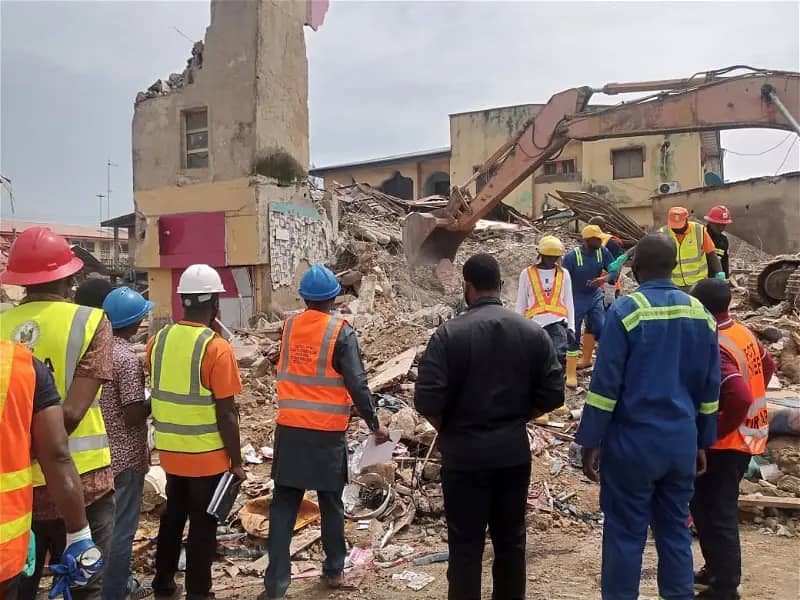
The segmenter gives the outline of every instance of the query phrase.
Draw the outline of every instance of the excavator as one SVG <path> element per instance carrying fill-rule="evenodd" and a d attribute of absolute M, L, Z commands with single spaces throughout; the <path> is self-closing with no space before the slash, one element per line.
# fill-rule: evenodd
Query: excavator
<path fill-rule="evenodd" d="M 411 266 L 453 261 L 458 248 L 480 219 L 484 218 L 513 190 L 547 161 L 554 159 L 571 140 L 589 141 L 655 134 L 666 134 L 742 128 L 768 128 L 800 132 L 800 73 L 738 66 L 697 73 L 688 78 L 630 83 L 610 83 L 601 88 L 577 87 L 557 93 L 524 125 L 519 133 L 504 144 L 478 168 L 469 180 L 460 186 L 453 186 L 447 206 L 428 213 L 410 213 L 403 224 L 403 244 L 407 262 Z M 800 292 L 800 256 L 783 256 L 771 261 L 755 277 L 752 291 L 762 303 L 773 304 L 786 298 L 787 293 Z M 615 94 L 653 92 L 643 97 L 603 109 L 590 109 L 589 101 L 594 93 Z M 468 187 L 480 176 L 489 176 L 488 182 L 474 198 Z"/>

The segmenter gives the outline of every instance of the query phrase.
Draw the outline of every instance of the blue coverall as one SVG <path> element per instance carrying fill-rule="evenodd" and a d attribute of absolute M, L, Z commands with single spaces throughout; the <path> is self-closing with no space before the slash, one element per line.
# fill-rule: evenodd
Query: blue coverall
<path fill-rule="evenodd" d="M 605 310 L 603 302 L 603 294 L 600 289 L 590 287 L 588 283 L 601 276 L 613 260 L 613 256 L 607 248 L 603 247 L 588 254 L 582 245 L 567 253 L 562 260 L 562 267 L 569 271 L 572 282 L 573 298 L 575 314 L 575 342 L 568 347 L 568 354 L 578 355 L 581 347 L 581 328 L 583 320 L 586 319 L 586 330 L 595 335 L 596 341 L 600 340 L 605 318 Z"/>
<path fill-rule="evenodd" d="M 642 553 L 646 542 L 648 526 L 652 526 L 659 558 L 658 581 L 660 596 L 666 600 L 689 600 L 694 597 L 691 537 L 686 524 L 694 488 L 697 447 L 708 448 L 716 441 L 716 418 L 720 380 L 720 362 L 715 321 L 697 300 L 680 291 L 669 279 L 646 281 L 635 293 L 617 300 L 609 310 L 576 442 L 584 447 L 601 448 L 600 468 L 601 484 L 600 504 L 605 516 L 602 567 L 602 599 L 607 600 L 634 600 L 638 598 Z"/>

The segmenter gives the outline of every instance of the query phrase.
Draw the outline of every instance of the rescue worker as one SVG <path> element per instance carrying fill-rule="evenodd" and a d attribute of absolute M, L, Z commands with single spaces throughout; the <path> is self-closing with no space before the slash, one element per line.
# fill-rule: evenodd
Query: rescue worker
<path fill-rule="evenodd" d="M 166 474 L 166 507 L 160 519 L 155 562 L 156 573 L 152 585 L 156 598 L 179 598 L 182 591 L 175 581 L 187 517 L 189 529 L 186 551 L 186 600 L 213 599 L 211 569 L 216 550 L 216 519 L 206 511 L 223 473 L 229 471 L 241 481 L 247 478 L 242 466 L 239 425 L 235 397 L 242 389 L 236 358 L 231 345 L 212 330 L 219 311 L 219 295 L 226 291 L 216 270 L 206 264 L 195 264 L 186 268 L 180 277 L 177 289 L 184 312 L 183 320 L 163 327 L 147 344 L 145 369 L 151 374 L 151 404 L 155 433 L 155 448 L 159 451 L 160 463 Z"/>
<path fill-rule="evenodd" d="M 522 271 L 519 278 L 516 312 L 533 321 L 545 329 L 552 341 L 563 370 L 566 370 L 566 354 L 568 345 L 574 341 L 575 331 L 575 317 L 570 273 L 558 264 L 564 253 L 563 243 L 556 236 L 548 235 L 542 237 L 537 246 L 539 257 L 537 263 Z"/>
<path fill-rule="evenodd" d="M 602 230 L 596 225 L 588 225 L 582 229 L 583 244 L 566 254 L 562 261 L 562 265 L 569 273 L 571 277 L 575 317 L 575 339 L 569 346 L 566 357 L 566 385 L 571 388 L 577 387 L 577 369 L 590 367 L 595 346 L 603 328 L 605 316 L 602 293 L 600 287 L 607 282 L 612 284 L 616 282 L 616 273 L 611 273 L 604 278 L 603 273 L 609 271 L 613 258 L 608 249 L 602 246 Z M 583 337 L 583 348 L 581 352 L 581 326 L 586 320 L 586 332 Z"/>
<path fill-rule="evenodd" d="M 727 283 L 715 280 L 704 280 L 695 285 L 692 293 L 714 316 L 718 324 L 722 380 L 719 398 L 718 440 L 707 452 L 707 473 L 696 480 L 694 497 L 690 505 L 705 565 L 695 576 L 695 588 L 701 591 L 699 597 L 711 600 L 735 600 L 739 598 L 738 587 L 741 581 L 741 559 L 738 511 L 739 484 L 745 473 L 753 455 L 761 455 L 765 450 L 768 438 L 769 422 L 766 399 L 766 386 L 777 368 L 773 359 L 748 328 L 732 319 L 729 312 L 732 291 Z"/>
<path fill-rule="evenodd" d="M 716 253 L 720 260 L 721 268 L 724 273 L 726 278 L 730 278 L 729 257 L 729 241 L 727 237 L 724 233 L 726 226 L 733 223 L 730 212 L 724 205 L 716 205 L 709 210 L 704 219 L 708 223 L 707 229 L 716 249 Z"/>
<path fill-rule="evenodd" d="M 70 454 L 59 393 L 49 369 L 31 354 L 25 346 L 0 339 L 0 372 L 6 376 L 0 376 L 0 491 L 0 599 L 17 600 L 21 575 L 30 549 L 33 496 L 31 453 L 21 449 L 32 449 L 47 480 L 48 489 L 64 521 L 67 541 L 62 561 L 64 566 L 73 561 L 89 565 L 72 584 L 81 584 L 102 565 L 100 550 L 91 539 L 91 531 L 86 516 L 80 479 Z"/>
<path fill-rule="evenodd" d="M 114 513 L 113 476 L 107 434 L 98 401 L 101 385 L 112 378 L 111 340 L 112 336 L 110 324 L 101 309 L 79 306 L 66 300 L 72 286 L 72 278 L 83 266 L 82 260 L 75 257 L 65 239 L 45 227 L 33 227 L 22 232 L 11 246 L 7 270 L 0 275 L 0 283 L 18 285 L 25 287 L 25 296 L 19 305 L 0 314 L 0 338 L 25 345 L 52 371 L 63 406 L 64 425 L 69 437 L 69 449 L 81 480 L 87 516 L 93 537 L 103 554 L 108 555 L 113 531 Z M 20 597 L 24 600 L 33 600 L 36 596 L 46 555 L 61 556 L 68 542 L 64 522 L 38 462 L 34 461 L 31 468 L 34 496 L 32 528 L 36 538 L 36 566 L 32 576 L 24 578 L 20 584 Z M 73 595 L 74 600 L 101 599 L 102 570 Z"/>
<path fill-rule="evenodd" d="M 353 402 L 378 443 L 388 441 L 388 432 L 378 422 L 366 378 L 355 333 L 345 320 L 333 314 L 334 301 L 342 288 L 333 273 L 323 265 L 313 265 L 301 278 L 299 293 L 308 307 L 304 312 L 287 318 L 284 325 L 276 379 L 278 408 L 272 476 L 275 484 L 270 510 L 269 565 L 264 579 L 265 590 L 259 598 L 284 598 L 291 581 L 290 544 L 299 508 L 306 490 L 316 490 L 321 514 L 323 548 L 326 556 L 322 570 L 322 581 L 332 588 L 341 587 L 346 554 L 342 494 L 347 478 L 347 448 L 345 435 Z"/>
<path fill-rule="evenodd" d="M 726 278 L 713 242 L 706 227 L 699 223 L 689 221 L 689 214 L 687 209 L 683 207 L 673 207 L 668 210 L 667 225 L 659 229 L 659 233 L 666 233 L 676 243 L 676 265 L 672 275 L 673 282 L 684 291 L 689 291 L 692 285 L 708 277 L 722 279 Z"/>
<path fill-rule="evenodd" d="M 620 239 L 617 237 L 605 232 L 607 221 L 603 216 L 596 216 L 589 220 L 589 225 L 597 225 L 603 232 L 601 238 L 602 242 L 602 246 L 608 249 L 614 259 L 618 258 L 624 254 Z M 606 309 L 612 304 L 614 300 L 620 296 L 621 292 L 621 278 L 617 278 L 616 283 L 612 285 L 610 284 L 605 284 L 601 287 L 604 297 L 604 305 Z"/>
<path fill-rule="evenodd" d="M 649 525 L 653 528 L 659 560 L 658 577 L 659 595 L 666 600 L 688 600 L 693 598 L 691 535 L 686 525 L 696 476 L 705 472 L 705 450 L 716 441 L 716 414 L 720 381 L 719 352 L 715 322 L 699 301 L 680 291 L 670 278 L 675 266 L 676 245 L 664 234 L 649 234 L 639 241 L 631 269 L 640 286 L 635 293 L 621 298 L 609 309 L 604 333 L 576 441 L 582 448 L 583 471 L 590 479 L 601 482 L 600 504 L 605 516 L 602 553 L 602 599 L 607 600 L 634 600 L 638 597 L 642 557 Z"/>

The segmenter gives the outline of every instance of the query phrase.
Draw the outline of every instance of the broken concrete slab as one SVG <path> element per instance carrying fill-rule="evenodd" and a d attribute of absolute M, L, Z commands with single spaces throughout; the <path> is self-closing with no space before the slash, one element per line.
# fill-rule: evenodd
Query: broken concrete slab
<path fill-rule="evenodd" d="M 361 285 L 358 294 L 358 312 L 361 314 L 368 314 L 373 312 L 374 308 L 375 297 L 377 282 L 377 277 L 374 275 L 366 275 L 361 281 Z"/>
<path fill-rule="evenodd" d="M 417 354 L 417 348 L 413 347 L 385 362 L 379 369 L 376 375 L 369 380 L 368 386 L 371 392 L 380 391 L 389 387 L 407 375 L 412 366 Z"/>

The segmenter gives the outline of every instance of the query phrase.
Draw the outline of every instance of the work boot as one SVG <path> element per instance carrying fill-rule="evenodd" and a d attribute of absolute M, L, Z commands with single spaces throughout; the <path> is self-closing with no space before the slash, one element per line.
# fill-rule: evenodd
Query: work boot
<path fill-rule="evenodd" d="M 703 566 L 701 570 L 694 573 L 694 589 L 699 592 L 707 590 L 711 586 L 713 579 L 709 571 L 706 566 Z"/>
<path fill-rule="evenodd" d="M 340 573 L 336 575 L 322 575 L 320 579 L 326 586 L 332 589 L 337 589 L 341 587 L 343 583 L 343 575 L 344 574 Z"/>
<path fill-rule="evenodd" d="M 579 357 L 576 355 L 570 355 L 568 354 L 566 358 L 566 386 L 572 389 L 577 388 L 577 365 Z"/>
<path fill-rule="evenodd" d="M 577 364 L 577 369 L 583 369 L 591 367 L 593 363 L 593 354 L 596 343 L 595 335 L 590 333 L 585 333 L 583 337 L 583 342 L 582 355 L 580 360 Z"/>

